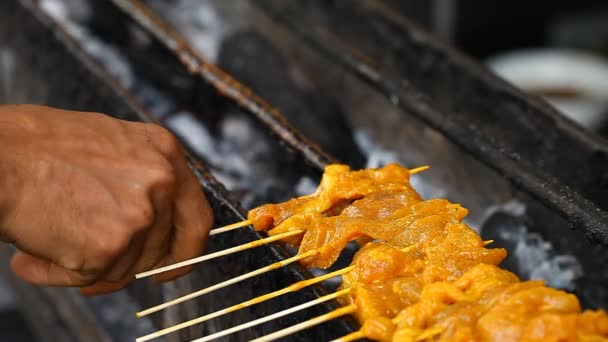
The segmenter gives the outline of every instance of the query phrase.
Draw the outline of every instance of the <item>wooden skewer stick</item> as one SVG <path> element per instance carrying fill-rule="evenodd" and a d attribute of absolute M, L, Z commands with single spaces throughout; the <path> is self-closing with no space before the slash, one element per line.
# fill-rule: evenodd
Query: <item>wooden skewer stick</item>
<path fill-rule="evenodd" d="M 349 292 L 351 288 L 346 288 L 338 292 L 320 297 L 312 301 L 266 316 L 222 331 L 191 341 L 192 342 L 207 342 L 257 325 L 288 315 L 336 298 Z"/>
<path fill-rule="evenodd" d="M 202 256 L 180 262 L 137 274 L 135 279 L 139 279 L 157 274 L 169 271 L 182 267 L 205 261 L 219 257 L 242 251 L 263 245 L 305 232 L 301 230 L 293 230 L 287 232 L 251 242 L 245 244 Z"/>
<path fill-rule="evenodd" d="M 142 317 L 194 298 L 201 296 L 252 277 L 283 267 L 299 260 L 316 255 L 319 252 L 315 249 L 302 254 L 297 255 L 293 257 L 250 272 L 242 275 L 217 284 L 183 296 L 167 302 L 136 313 L 136 317 Z"/>
<path fill-rule="evenodd" d="M 136 313 L 136 317 L 142 317 L 167 308 L 183 302 L 200 296 L 217 290 L 241 281 L 285 266 L 292 263 L 318 254 L 318 250 L 315 249 L 293 257 L 270 265 L 250 272 L 206 288 L 175 299 L 167 302 Z M 400 250 L 406 252 L 416 247 L 416 244 L 404 248 Z M 343 269 L 337 271 L 343 271 Z"/>
<path fill-rule="evenodd" d="M 251 225 L 253 223 L 249 220 L 246 220 L 239 222 L 228 225 L 218 228 L 210 230 L 209 235 L 210 236 L 211 236 L 222 233 Z"/>
<path fill-rule="evenodd" d="M 350 342 L 355 340 L 362 339 L 366 337 L 361 330 L 349 334 L 333 340 L 330 342 Z M 420 341 L 428 339 L 436 335 L 441 333 L 444 329 L 440 327 L 435 327 L 425 330 L 423 333 L 416 337 L 415 341 Z M 396 324 L 398 323 L 393 318 L 393 322 Z"/>
<path fill-rule="evenodd" d="M 336 339 L 335 339 L 330 342 L 348 342 L 364 338 L 366 338 L 361 330 L 358 331 L 354 332 Z"/>
<path fill-rule="evenodd" d="M 226 314 L 245 308 L 288 293 L 297 291 L 308 286 L 315 284 L 351 271 L 356 267 L 350 265 L 349 267 L 332 272 L 321 276 L 306 280 L 300 281 L 280 290 L 275 291 L 232 306 L 191 320 L 163 329 L 136 339 L 136 342 L 143 342 L 166 335 L 173 332 L 189 327 Z"/>
<path fill-rule="evenodd" d="M 494 242 L 494 240 L 485 240 L 487 241 L 483 241 L 483 246 L 486 246 Z"/>
<path fill-rule="evenodd" d="M 297 332 L 314 326 L 331 320 L 344 315 L 353 313 L 356 309 L 356 305 L 353 304 L 337 309 L 331 312 L 314 318 L 289 327 L 251 341 L 249 342 L 268 342 L 273 341 L 279 338 L 287 336 Z"/>
<path fill-rule="evenodd" d="M 431 167 L 428 165 L 423 166 L 419 167 L 409 170 L 410 175 L 416 174 L 424 171 L 429 169 Z"/>

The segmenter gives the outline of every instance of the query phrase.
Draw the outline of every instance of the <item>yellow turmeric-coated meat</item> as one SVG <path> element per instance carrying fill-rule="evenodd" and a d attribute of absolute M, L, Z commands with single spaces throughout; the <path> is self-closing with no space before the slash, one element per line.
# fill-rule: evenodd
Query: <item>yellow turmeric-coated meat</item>
<path fill-rule="evenodd" d="M 315 193 L 310 195 L 292 199 L 286 202 L 278 204 L 266 204 L 249 211 L 248 217 L 256 230 L 268 230 L 280 224 L 288 218 L 300 214 L 312 213 L 323 214 L 330 212 L 333 207 L 359 199 L 363 198 L 371 193 L 399 191 L 416 200 L 420 200 L 419 196 L 409 183 L 409 170 L 396 164 L 390 164 L 382 168 L 351 171 L 347 165 L 327 165 L 319 186 Z"/>
<path fill-rule="evenodd" d="M 355 240 L 367 242 L 352 259 L 353 270 L 343 275 L 342 288 L 351 288 L 350 292 L 338 299 L 344 305 L 354 304 L 363 336 L 378 341 L 593 341 L 608 341 L 608 315 L 603 311 L 582 311 L 575 295 L 547 287 L 540 281 L 520 281 L 517 276 L 497 266 L 506 256 L 506 250 L 488 248 L 475 231 L 461 221 L 468 214 L 465 208 L 442 199 L 423 200 L 409 184 L 409 170 L 396 164 L 391 164 L 383 168 L 352 171 L 345 165 L 328 165 L 317 192 L 279 204 L 268 204 L 250 211 L 249 218 L 257 230 L 268 230 L 269 236 L 300 229 L 304 234 L 284 240 L 299 247 L 299 254 L 317 250 L 317 255 L 300 261 L 304 266 L 325 268 L 332 265 L 349 242 Z"/>
<path fill-rule="evenodd" d="M 470 262 L 460 263 L 463 267 L 460 271 L 447 276 L 438 277 L 425 275 L 428 270 L 436 267 L 435 262 L 427 257 L 426 252 L 417 247 L 401 249 L 382 243 L 369 243 L 358 252 L 353 260 L 354 270 L 344 275 L 341 288 L 352 288 L 348 295 L 340 298 L 342 305 L 355 304 L 357 308 L 356 316 L 362 325 L 362 333 L 368 338 L 380 341 L 418 341 L 422 340 L 445 341 L 605 341 L 608 337 L 608 315 L 603 311 L 588 311 L 582 312 L 577 297 L 562 291 L 546 287 L 542 281 L 532 281 L 520 282 L 517 276 L 492 264 L 481 262 L 475 264 Z M 451 258 L 458 258 L 458 254 L 453 254 Z M 458 272 L 461 276 L 454 278 Z"/>

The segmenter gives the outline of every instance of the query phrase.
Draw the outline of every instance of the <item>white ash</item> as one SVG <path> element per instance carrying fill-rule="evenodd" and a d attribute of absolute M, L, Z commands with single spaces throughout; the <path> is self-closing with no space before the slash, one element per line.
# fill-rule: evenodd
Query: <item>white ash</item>
<path fill-rule="evenodd" d="M 360 149 L 367 157 L 366 168 L 377 168 L 390 163 L 398 163 L 399 161 L 398 154 L 394 151 L 387 150 L 379 146 L 367 133 L 362 130 L 354 130 L 354 138 L 356 143 Z"/>
<path fill-rule="evenodd" d="M 501 226 L 498 235 L 501 240 L 515 246 L 509 253 L 516 258 L 517 274 L 523 279 L 529 279 L 544 280 L 548 286 L 569 290 L 575 290 L 575 281 L 583 275 L 583 270 L 582 266 L 575 256 L 568 254 L 558 254 L 551 243 L 543 238 L 539 233 L 530 232 L 524 223 Z M 525 216 L 526 208 L 524 204 L 515 199 L 502 205 L 489 207 L 485 215 L 486 219 L 498 212 L 502 212 L 516 218 Z"/>
<path fill-rule="evenodd" d="M 526 207 L 524 203 L 515 199 L 513 199 L 505 203 L 498 205 L 489 206 L 484 213 L 483 217 L 482 217 L 481 221 L 484 222 L 494 214 L 497 212 L 502 212 L 510 215 L 516 217 L 522 217 L 526 212 Z"/>
<path fill-rule="evenodd" d="M 119 81 L 122 85 L 128 89 L 133 87 L 135 80 L 131 68 L 127 59 L 117 48 L 102 41 L 91 33 L 85 25 L 91 14 L 91 9 L 88 1 L 82 0 L 39 0 L 39 7 L 59 23 L 72 38 L 79 42 L 84 50 L 93 58 L 111 75 Z"/>
<path fill-rule="evenodd" d="M 297 196 L 302 196 L 312 194 L 316 191 L 318 184 L 312 178 L 305 176 L 301 178 L 300 179 L 296 185 L 295 190 Z"/>
<path fill-rule="evenodd" d="M 175 1 L 157 0 L 151 0 L 146 3 L 157 12 L 185 37 L 188 42 L 204 57 L 211 62 L 215 62 L 218 56 L 222 40 L 224 36 L 225 32 L 222 19 L 219 16 L 214 5 L 209 1 L 203 1 L 179 0 Z"/>
<path fill-rule="evenodd" d="M 12 84 L 15 76 L 16 58 L 14 51 L 8 48 L 0 46 L 0 101 L 7 101 L 12 98 L 11 94 Z"/>
<path fill-rule="evenodd" d="M 133 93 L 140 102 L 143 107 L 158 120 L 165 116 L 170 114 L 173 112 L 174 104 L 167 96 L 157 89 L 149 85 L 139 81 L 133 89 Z"/>
<path fill-rule="evenodd" d="M 533 279 L 544 280 L 549 286 L 569 290 L 574 290 L 575 286 L 575 280 L 583 275 L 583 270 L 581 265 L 575 257 L 567 254 L 561 255 L 557 255 L 551 243 L 547 241 L 538 233 L 528 232 L 526 226 L 522 225 L 511 231 L 501 231 L 501 237 L 506 240 L 517 243 L 513 252 L 516 257 L 520 276 L 525 279 Z"/>
<path fill-rule="evenodd" d="M 214 176 L 230 190 L 239 192 L 241 203 L 245 208 L 250 208 L 256 199 L 264 197 L 275 189 L 281 188 L 281 180 L 280 175 L 269 174 L 268 168 L 271 148 L 261 132 L 247 119 L 242 115 L 227 115 L 223 118 L 215 135 L 189 112 L 182 111 L 168 117 L 165 121 L 167 126 L 185 141 L 192 150 L 204 158 L 208 166 L 213 170 Z"/>
<path fill-rule="evenodd" d="M 149 0 L 145 3 L 152 8 L 190 43 L 199 54 L 212 63 L 217 62 L 223 39 L 234 32 L 251 25 L 251 18 L 255 8 L 247 1 L 205 0 Z"/>
<path fill-rule="evenodd" d="M 187 141 L 188 145 L 196 152 L 207 157 L 206 155 L 209 149 L 215 147 L 215 142 L 211 135 L 205 126 L 200 123 L 190 112 L 179 112 L 166 119 L 166 126 L 174 132 Z M 209 159 L 216 157 L 212 155 L 209 155 Z"/>
<path fill-rule="evenodd" d="M 397 151 L 387 149 L 381 146 L 367 133 L 363 130 L 359 129 L 354 131 L 354 138 L 356 143 L 367 159 L 366 164 L 366 168 L 378 168 L 390 163 L 397 163 L 401 165 L 407 165 L 407 162 L 400 158 Z M 424 177 L 410 177 L 410 183 L 423 198 L 445 198 L 447 194 L 446 190 L 433 185 L 432 183 L 427 181 Z"/>

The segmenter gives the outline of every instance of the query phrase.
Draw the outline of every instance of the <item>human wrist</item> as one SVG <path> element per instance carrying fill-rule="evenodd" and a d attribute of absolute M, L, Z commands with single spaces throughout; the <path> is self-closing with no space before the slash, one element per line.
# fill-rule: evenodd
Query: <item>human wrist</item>
<path fill-rule="evenodd" d="M 20 191 L 23 187 L 19 175 L 19 165 L 20 156 L 24 154 L 19 148 L 24 146 L 25 133 L 21 124 L 10 116 L 19 114 L 6 110 L 14 106 L 0 106 L 0 240 L 8 240 L 8 228 L 10 217 L 14 212 L 18 201 Z"/>
<path fill-rule="evenodd" d="M 14 157 L 8 155 L 3 146 L 3 144 L 0 140 L 0 240 L 7 240 L 8 230 L 8 220 L 14 210 L 17 196 L 16 195 L 18 187 L 17 180 L 14 164 Z"/>

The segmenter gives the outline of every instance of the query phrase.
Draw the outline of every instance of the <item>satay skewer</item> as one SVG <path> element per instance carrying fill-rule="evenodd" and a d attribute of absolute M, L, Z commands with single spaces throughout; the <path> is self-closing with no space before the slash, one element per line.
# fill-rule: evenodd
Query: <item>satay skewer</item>
<path fill-rule="evenodd" d="M 316 248 L 309 251 L 270 265 L 258 269 L 228 280 L 177 298 L 136 313 L 136 317 L 142 317 L 159 311 L 186 301 L 220 289 L 225 287 L 250 278 L 288 265 L 294 262 L 310 257 L 316 256 L 319 252 Z M 414 248 L 416 248 L 417 244 L 415 244 L 401 249 L 401 251 L 406 252 Z M 336 271 L 337 272 L 342 272 L 348 269 L 352 269 L 353 265 Z"/>
<path fill-rule="evenodd" d="M 305 303 L 258 319 L 227 329 L 218 332 L 198 339 L 193 340 L 190 342 L 207 342 L 254 326 L 294 313 L 319 304 L 336 298 L 346 294 L 352 289 L 347 288 L 337 292 L 323 296 L 311 301 Z"/>
<path fill-rule="evenodd" d="M 296 256 L 272 264 L 247 273 L 220 283 L 214 285 L 164 303 L 136 313 L 136 317 L 142 317 L 167 308 L 183 302 L 209 293 L 258 275 L 283 267 L 292 263 L 308 257 L 312 257 L 319 252 L 316 250 L 312 250 L 305 253 L 296 255 Z"/>
<path fill-rule="evenodd" d="M 237 222 L 232 224 L 210 230 L 209 235 L 210 236 L 230 231 L 244 227 L 251 225 L 253 223 L 249 220 L 245 220 L 243 221 Z"/>
<path fill-rule="evenodd" d="M 329 342 L 349 342 L 365 338 L 365 336 L 361 330 L 357 330 L 359 331 L 356 331 L 347 335 L 345 335 L 339 338 L 335 339 Z"/>
<path fill-rule="evenodd" d="M 187 260 L 170 265 L 140 273 L 135 276 L 136 279 L 139 279 L 183 267 L 209 260 L 218 257 L 223 256 L 255 247 L 279 240 L 283 238 L 295 235 L 304 232 L 299 230 L 294 230 L 266 238 L 214 253 Z M 214 235 L 247 226 L 251 224 L 251 220 L 245 220 L 236 223 L 212 230 L 209 235 Z M 428 165 L 415 168 L 410 170 L 410 174 L 415 174 L 431 168 Z"/>
<path fill-rule="evenodd" d="M 148 341 L 191 326 L 242 309 L 288 293 L 294 292 L 314 284 L 316 284 L 351 271 L 356 267 L 350 266 L 345 268 L 310 279 L 297 282 L 287 287 L 252 299 L 212 313 L 184 322 L 163 329 L 136 339 L 136 342 L 143 342 Z"/>
<path fill-rule="evenodd" d="M 228 225 L 219 228 L 213 229 L 209 232 L 210 237 L 211 236 L 234 230 L 251 225 L 253 221 L 246 219 L 248 220 L 245 220 Z M 409 170 L 410 175 L 413 175 L 424 171 L 429 169 L 431 167 L 428 165 L 424 165 L 426 166 L 422 166 Z"/>
<path fill-rule="evenodd" d="M 352 313 L 356 311 L 356 306 L 353 304 L 333 311 L 327 314 L 322 315 L 307 321 L 297 324 L 293 326 L 262 337 L 251 341 L 252 342 L 272 341 L 276 339 L 280 338 L 311 327 L 341 316 Z M 418 244 L 414 244 L 400 249 L 403 252 L 408 252 L 418 247 Z M 337 272 L 348 270 L 348 273 L 356 267 L 354 266 L 350 266 L 343 269 L 336 271 Z M 351 339 L 346 341 L 351 341 L 356 338 Z M 356 334 L 354 333 L 350 335 Z"/>
<path fill-rule="evenodd" d="M 423 166 L 422 166 L 412 169 L 409 170 L 410 175 L 413 175 L 427 170 L 431 167 L 429 165 L 425 165 Z"/>
<path fill-rule="evenodd" d="M 345 315 L 350 314 L 356 311 L 356 305 L 353 304 L 343 307 L 322 315 L 281 330 L 250 341 L 251 342 L 269 342 L 292 334 L 300 331 L 334 319 Z"/>
<path fill-rule="evenodd" d="M 271 236 L 263 239 L 257 240 L 244 244 L 213 253 L 205 255 L 173 264 L 137 274 L 135 275 L 136 279 L 140 279 L 146 277 L 180 268 L 223 256 L 250 249 L 292 236 L 304 233 L 302 230 L 292 230 L 287 232 Z"/>

